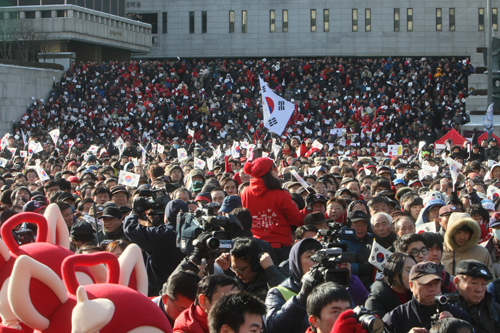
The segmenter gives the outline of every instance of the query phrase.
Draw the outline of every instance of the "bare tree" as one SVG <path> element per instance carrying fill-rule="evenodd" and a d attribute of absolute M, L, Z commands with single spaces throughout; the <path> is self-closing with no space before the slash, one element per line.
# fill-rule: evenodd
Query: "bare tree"
<path fill-rule="evenodd" d="M 10 18 L 4 18 L 3 13 L 0 13 L 1 17 L 0 18 L 0 55 L 2 59 L 11 59 L 13 55 L 14 42 L 20 25 L 19 20 Z"/>

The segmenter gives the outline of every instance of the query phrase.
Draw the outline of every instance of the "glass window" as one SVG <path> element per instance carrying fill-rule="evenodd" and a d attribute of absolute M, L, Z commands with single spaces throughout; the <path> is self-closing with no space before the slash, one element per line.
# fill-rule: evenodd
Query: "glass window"
<path fill-rule="evenodd" d="M 311 32 L 316 32 L 316 11 L 315 9 L 311 9 L 310 14 L 310 26 Z"/>
<path fill-rule="evenodd" d="M 365 9 L 365 30 L 366 32 L 370 32 L 371 30 L 371 9 Z"/>
<path fill-rule="evenodd" d="M 492 8 L 492 24 L 493 30 L 498 31 L 498 8 Z"/>
<path fill-rule="evenodd" d="M 412 8 L 408 8 L 407 11 L 407 31 L 413 31 L 413 10 Z"/>
<path fill-rule="evenodd" d="M 455 8 L 450 8 L 449 11 L 449 31 L 455 31 Z"/>
<path fill-rule="evenodd" d="M 357 32 L 358 30 L 358 10 L 356 9 L 352 9 L 352 30 L 353 32 Z"/>
<path fill-rule="evenodd" d="M 202 33 L 207 33 L 207 13 L 206 11 L 202 11 Z"/>
<path fill-rule="evenodd" d="M 329 32 L 329 9 L 325 9 L 323 10 L 324 24 L 324 32 Z"/>
<path fill-rule="evenodd" d="M 269 23 L 270 27 L 270 32 L 273 33 L 275 32 L 275 10 L 270 10 L 270 19 Z"/>
<path fill-rule="evenodd" d="M 229 33 L 234 33 L 235 29 L 235 12 L 233 11 L 229 11 Z"/>
<path fill-rule="evenodd" d="M 152 34 L 157 34 L 158 32 L 158 14 L 156 13 L 143 13 L 139 14 L 142 16 L 142 22 L 144 22 L 152 25 Z"/>
<path fill-rule="evenodd" d="M 394 31 L 399 32 L 400 30 L 400 10 L 399 8 L 395 8 L 394 11 Z"/>
<path fill-rule="evenodd" d="M 190 11 L 189 14 L 189 33 L 191 33 L 191 34 L 195 33 L 195 13 L 194 11 Z"/>
<path fill-rule="evenodd" d="M 479 8 L 478 11 L 478 30 L 480 31 L 484 31 L 484 8 Z"/>
<path fill-rule="evenodd" d="M 442 31 L 442 9 L 440 8 L 436 8 L 436 31 Z"/>
<path fill-rule="evenodd" d="M 167 12 L 163 12 L 162 15 L 162 32 L 163 34 L 167 34 L 168 32 L 168 26 L 167 22 L 168 22 Z"/>
<path fill-rule="evenodd" d="M 243 11 L 242 12 L 242 33 L 247 33 L 247 11 L 245 10 Z"/>
<path fill-rule="evenodd" d="M 288 10 L 283 10 L 282 13 L 282 32 L 288 32 Z"/>

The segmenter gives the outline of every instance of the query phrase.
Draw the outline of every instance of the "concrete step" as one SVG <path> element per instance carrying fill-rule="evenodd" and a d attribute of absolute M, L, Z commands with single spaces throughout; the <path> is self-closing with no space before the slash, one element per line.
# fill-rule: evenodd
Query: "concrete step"
<path fill-rule="evenodd" d="M 474 88 L 475 90 L 480 89 L 487 89 L 487 75 L 485 74 L 471 74 L 468 79 L 468 87 L 470 88 Z"/>
<path fill-rule="evenodd" d="M 484 110 L 484 112 L 487 108 L 487 96 L 470 96 L 466 98 L 466 106 L 467 110 L 472 111 L 477 111 Z"/>
<path fill-rule="evenodd" d="M 475 67 L 477 67 L 486 66 L 486 65 L 483 58 L 483 54 L 481 53 L 473 53 L 470 58 L 472 66 Z"/>

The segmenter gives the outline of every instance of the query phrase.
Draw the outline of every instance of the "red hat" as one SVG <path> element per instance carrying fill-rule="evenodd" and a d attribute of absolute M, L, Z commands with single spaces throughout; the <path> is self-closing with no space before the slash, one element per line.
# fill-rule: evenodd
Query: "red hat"
<path fill-rule="evenodd" d="M 256 178 L 264 176 L 264 175 L 270 171 L 273 165 L 274 161 L 271 159 L 267 157 L 261 157 L 256 159 L 252 162 L 247 162 L 244 167 L 244 172 Z"/>
<path fill-rule="evenodd" d="M 78 166 L 78 163 L 74 161 L 70 161 L 72 162 L 69 162 L 67 166 L 70 167 L 74 165 Z"/>
<path fill-rule="evenodd" d="M 71 176 L 67 178 L 67 181 L 71 183 L 79 183 L 79 178 L 76 176 Z"/>

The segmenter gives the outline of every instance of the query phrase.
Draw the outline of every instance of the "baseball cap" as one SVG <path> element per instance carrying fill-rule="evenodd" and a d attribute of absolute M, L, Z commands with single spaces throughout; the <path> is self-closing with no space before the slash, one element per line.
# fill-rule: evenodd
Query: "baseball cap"
<path fill-rule="evenodd" d="M 315 212 L 308 214 L 304 219 L 304 224 L 307 225 L 312 225 L 326 223 L 332 222 L 335 220 L 331 219 L 327 219 L 323 213 L 321 212 Z"/>
<path fill-rule="evenodd" d="M 463 212 L 461 208 L 457 206 L 452 204 L 447 204 L 449 205 L 442 206 L 439 211 L 439 216 L 443 216 L 444 215 L 453 213 L 458 212 Z"/>
<path fill-rule="evenodd" d="M 457 265 L 456 271 L 456 275 L 460 274 L 467 275 L 474 277 L 483 278 L 487 280 L 492 280 L 493 277 L 487 266 L 480 262 L 472 259 L 467 259 L 469 260 L 464 260 L 460 261 Z"/>
<path fill-rule="evenodd" d="M 105 208 L 104 209 L 102 217 L 112 217 L 120 219 L 122 218 L 122 214 L 120 210 L 117 206 L 109 206 Z"/>
<path fill-rule="evenodd" d="M 25 212 L 30 212 L 37 213 L 41 211 L 45 206 L 40 203 L 40 202 L 33 200 L 32 200 L 24 204 L 22 211 Z"/>
<path fill-rule="evenodd" d="M 495 205 L 491 200 L 483 199 L 481 202 L 482 207 L 487 210 L 490 211 L 495 211 Z"/>
<path fill-rule="evenodd" d="M 356 210 L 349 213 L 347 218 L 351 223 L 356 221 L 360 221 L 361 220 L 367 222 L 369 225 L 369 219 L 366 213 L 360 210 Z"/>
<path fill-rule="evenodd" d="M 231 195 L 233 196 L 228 196 L 224 198 L 223 202 L 218 212 L 222 212 L 229 213 L 233 210 L 242 206 L 241 198 L 240 197 L 236 195 Z"/>
<path fill-rule="evenodd" d="M 119 185 L 114 185 L 116 186 L 112 186 L 110 190 L 111 194 L 112 197 L 114 194 L 122 192 L 127 194 L 128 197 L 128 192 L 125 186 Z"/>
<path fill-rule="evenodd" d="M 393 181 L 394 186 L 395 185 L 402 184 L 405 186 L 406 186 L 406 182 L 402 179 L 398 179 L 400 178 L 396 179 Z"/>
<path fill-rule="evenodd" d="M 409 277 L 410 281 L 416 280 L 422 284 L 426 284 L 436 279 L 442 280 L 441 275 L 442 277 L 442 271 L 440 266 L 433 262 L 425 261 L 419 263 L 412 267 Z"/>

